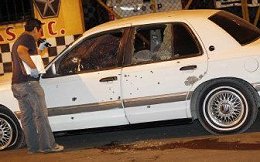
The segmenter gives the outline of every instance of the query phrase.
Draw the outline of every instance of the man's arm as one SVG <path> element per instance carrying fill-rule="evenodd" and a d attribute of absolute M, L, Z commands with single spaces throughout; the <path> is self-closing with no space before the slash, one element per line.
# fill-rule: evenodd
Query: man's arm
<path fill-rule="evenodd" d="M 28 51 L 29 49 L 26 47 L 22 45 L 19 45 L 17 49 L 18 56 L 20 57 L 22 61 L 23 61 L 32 69 L 36 69 L 36 67 L 31 58 Z"/>
<path fill-rule="evenodd" d="M 41 55 L 42 58 L 45 53 L 44 50 L 42 50 L 38 49 L 38 54 Z"/>

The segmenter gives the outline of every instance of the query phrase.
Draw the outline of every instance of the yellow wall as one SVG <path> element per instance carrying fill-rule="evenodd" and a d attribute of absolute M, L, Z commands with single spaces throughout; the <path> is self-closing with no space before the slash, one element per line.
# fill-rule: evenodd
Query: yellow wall
<path fill-rule="evenodd" d="M 69 35 L 82 34 L 84 31 L 84 25 L 83 18 L 82 13 L 83 15 L 81 0 L 60 0 L 61 2 L 60 9 L 58 17 L 54 18 L 48 18 L 42 19 L 35 6 L 34 5 L 34 9 L 35 17 L 45 23 L 43 26 L 44 32 L 44 37 L 46 38 L 62 36 Z M 14 24 L 2 25 L 0 27 L 0 44 L 10 43 L 14 41 L 24 30 L 24 23 L 18 23 Z"/>
<path fill-rule="evenodd" d="M 62 7 L 60 7 L 64 9 L 62 11 L 64 18 L 64 23 L 65 27 L 67 30 L 68 35 L 77 34 L 82 34 L 85 29 L 84 25 L 83 12 L 82 7 L 81 0 L 66 0 L 64 2 L 63 0 Z M 73 2 L 74 1 L 74 5 L 71 5 Z"/>

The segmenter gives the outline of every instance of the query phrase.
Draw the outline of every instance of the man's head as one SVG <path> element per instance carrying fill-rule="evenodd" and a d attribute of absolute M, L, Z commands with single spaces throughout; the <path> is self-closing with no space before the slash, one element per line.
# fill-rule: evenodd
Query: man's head
<path fill-rule="evenodd" d="M 27 20 L 24 27 L 25 27 L 25 31 L 26 31 L 30 33 L 34 36 L 35 40 L 38 40 L 42 35 L 42 27 L 43 23 L 39 20 L 34 18 L 32 19 Z"/>

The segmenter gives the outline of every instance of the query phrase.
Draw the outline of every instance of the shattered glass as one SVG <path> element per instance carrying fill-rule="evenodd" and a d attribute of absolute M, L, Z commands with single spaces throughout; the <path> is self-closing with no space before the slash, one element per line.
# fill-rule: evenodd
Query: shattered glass
<path fill-rule="evenodd" d="M 202 54 L 200 45 L 198 41 L 190 28 L 186 24 L 182 23 L 171 23 L 167 24 L 155 24 L 155 26 L 149 26 L 148 28 L 144 28 L 136 29 L 134 48 L 134 51 L 132 59 L 132 64 L 137 64 L 150 63 L 160 61 L 189 57 L 197 56 Z M 146 33 L 151 33 L 149 34 Z"/>
<path fill-rule="evenodd" d="M 143 42 L 138 44 L 140 45 L 136 45 L 134 47 L 134 54 L 132 58 L 132 64 L 136 64 L 138 63 L 155 61 L 166 60 L 171 59 L 172 55 L 172 32 L 171 24 L 167 24 L 159 28 L 146 31 L 140 31 L 135 33 L 135 41 L 138 42 L 142 41 Z M 141 45 L 139 44 L 143 44 L 144 47 L 139 47 Z M 148 37 L 147 32 L 151 33 Z"/>
<path fill-rule="evenodd" d="M 115 66 L 117 65 L 117 52 L 119 47 L 120 37 L 121 36 L 110 34 L 106 34 L 101 36 L 87 40 L 86 40 L 70 51 L 69 55 L 61 62 L 59 70 L 61 74 L 73 74 L 81 71 L 102 69 Z"/>

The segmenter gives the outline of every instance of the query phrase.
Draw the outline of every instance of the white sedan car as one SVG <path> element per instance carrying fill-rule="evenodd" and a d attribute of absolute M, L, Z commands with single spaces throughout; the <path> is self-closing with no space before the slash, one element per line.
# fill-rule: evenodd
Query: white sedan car
<path fill-rule="evenodd" d="M 89 30 L 53 60 L 46 68 L 46 73 L 41 76 L 40 82 L 45 92 L 51 126 L 54 132 L 72 130 L 115 126 L 180 119 L 198 119 L 205 129 L 214 134 L 228 134 L 244 132 L 252 125 L 256 118 L 260 102 L 260 30 L 242 19 L 224 11 L 212 10 L 191 10 L 187 11 L 176 11 L 131 17 L 106 23 Z M 9 85 L 0 85 L 0 150 L 10 147 L 17 147 L 22 143 L 23 135 L 19 122 L 19 109 L 17 101 L 13 96 Z"/>

